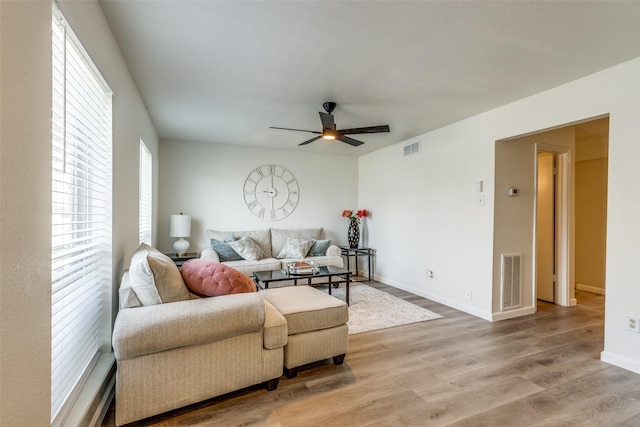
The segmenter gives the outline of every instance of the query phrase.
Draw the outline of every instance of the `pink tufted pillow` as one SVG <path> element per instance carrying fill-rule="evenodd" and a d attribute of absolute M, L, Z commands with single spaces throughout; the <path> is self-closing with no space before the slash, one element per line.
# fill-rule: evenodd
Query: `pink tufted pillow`
<path fill-rule="evenodd" d="M 256 286 L 252 279 L 245 274 L 233 268 L 220 263 L 201 259 L 192 259 L 185 262 L 182 266 L 180 270 L 184 281 L 189 290 L 193 293 L 200 296 L 216 296 L 240 293 L 256 292 Z"/>

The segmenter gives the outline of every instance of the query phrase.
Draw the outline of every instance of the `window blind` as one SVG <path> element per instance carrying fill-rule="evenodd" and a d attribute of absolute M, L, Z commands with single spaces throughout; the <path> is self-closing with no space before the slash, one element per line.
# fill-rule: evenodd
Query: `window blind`
<path fill-rule="evenodd" d="M 139 243 L 146 243 L 152 246 L 152 155 L 142 140 L 140 140 L 139 197 Z"/>
<path fill-rule="evenodd" d="M 101 346 L 108 345 L 109 315 L 106 308 L 110 303 L 112 267 L 111 243 L 112 165 L 112 130 L 111 92 L 75 37 L 65 25 L 59 11 L 54 11 L 52 29 L 52 110 L 52 316 L 52 396 L 51 417 L 53 426 L 63 424 L 66 410 L 72 403 L 98 358 Z"/>

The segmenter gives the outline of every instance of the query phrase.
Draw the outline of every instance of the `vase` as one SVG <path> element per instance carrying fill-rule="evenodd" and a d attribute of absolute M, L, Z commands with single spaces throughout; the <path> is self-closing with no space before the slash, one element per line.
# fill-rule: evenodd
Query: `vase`
<path fill-rule="evenodd" d="M 351 221 L 349 222 L 348 233 L 348 241 L 350 248 L 357 248 L 359 245 L 360 233 L 359 229 L 359 225 L 357 221 Z"/>

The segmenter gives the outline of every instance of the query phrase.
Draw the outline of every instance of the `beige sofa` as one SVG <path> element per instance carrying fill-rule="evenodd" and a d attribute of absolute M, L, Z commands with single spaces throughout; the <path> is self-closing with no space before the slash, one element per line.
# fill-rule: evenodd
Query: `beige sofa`
<path fill-rule="evenodd" d="M 210 229 L 206 231 L 209 239 L 214 239 L 221 242 L 247 237 L 251 239 L 262 249 L 263 255 L 261 259 L 253 260 L 241 259 L 243 260 L 227 261 L 221 260 L 219 254 L 210 247 L 203 249 L 200 258 L 212 261 L 221 262 L 251 276 L 256 271 L 278 270 L 285 267 L 287 263 L 303 259 L 315 262 L 322 266 L 330 265 L 342 268 L 344 264 L 341 254 L 341 249 L 335 245 L 330 245 L 322 255 L 311 257 L 308 253 L 304 256 L 288 258 L 277 258 L 285 246 L 288 238 L 325 240 L 323 228 L 289 229 L 271 229 L 247 231 L 219 231 Z"/>
<path fill-rule="evenodd" d="M 213 298 L 199 298 L 189 293 L 181 279 L 179 271 L 169 258 L 150 247 L 143 245 L 133 254 L 131 269 L 123 274 L 120 290 L 120 309 L 114 327 L 112 342 L 117 363 L 116 386 L 116 425 L 122 425 L 253 385 L 263 384 L 270 390 L 275 389 L 282 374 L 284 360 L 283 349 L 287 342 L 287 320 L 257 292 L 227 295 Z M 129 278 L 134 275 L 134 284 Z"/>

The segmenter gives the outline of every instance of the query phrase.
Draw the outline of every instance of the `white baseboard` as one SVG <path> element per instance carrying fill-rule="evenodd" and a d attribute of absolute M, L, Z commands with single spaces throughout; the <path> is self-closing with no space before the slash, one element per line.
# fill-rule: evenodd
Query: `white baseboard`
<path fill-rule="evenodd" d="M 636 373 L 640 374 L 640 362 L 637 360 L 633 360 L 613 354 L 604 350 L 601 354 L 601 359 L 602 361 L 619 367 L 630 371 Z"/>
<path fill-rule="evenodd" d="M 404 284 L 390 281 L 375 274 L 373 280 L 395 287 L 439 303 L 464 312 L 488 321 L 492 321 L 492 314 L 464 304 L 435 295 L 429 293 L 422 289 L 415 288 Z"/>
<path fill-rule="evenodd" d="M 605 289 L 588 285 L 580 284 L 576 284 L 576 289 L 596 294 L 605 295 Z"/>
<path fill-rule="evenodd" d="M 526 307 L 522 308 L 500 312 L 493 313 L 492 318 L 493 321 L 500 321 L 514 318 L 537 313 L 536 312 L 536 307 Z"/>

